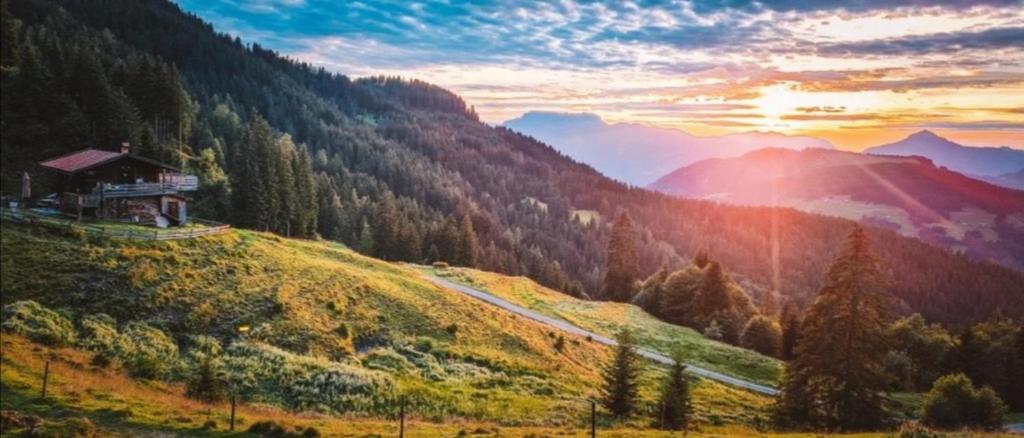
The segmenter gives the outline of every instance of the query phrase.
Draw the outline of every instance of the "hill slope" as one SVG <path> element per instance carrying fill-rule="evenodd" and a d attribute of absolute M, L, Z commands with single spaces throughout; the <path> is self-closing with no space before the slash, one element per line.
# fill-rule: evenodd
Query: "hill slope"
<path fill-rule="evenodd" d="M 394 387 L 378 395 L 386 401 L 400 393 L 409 396 L 410 410 L 423 418 L 438 420 L 458 417 L 509 424 L 567 424 L 581 419 L 580 401 L 593 397 L 600 367 L 611 355 L 608 347 L 567 334 L 562 350 L 556 349 L 553 329 L 435 285 L 416 268 L 391 264 L 359 255 L 335 244 L 284 239 L 269 234 L 239 231 L 222 236 L 185 241 L 146 243 L 82 240 L 54 235 L 53 231 L 4 223 L 2 237 L 2 303 L 31 299 L 78 319 L 101 312 L 113 317 L 122 331 L 134 322 L 144 322 L 171 335 L 184 354 L 195 346 L 195 335 L 211 335 L 220 340 L 228 355 L 284 357 L 286 364 L 295 363 L 314 370 L 307 378 L 316 380 L 318 366 L 337 366 L 355 373 L 353 379 L 376 373 Z M 673 345 L 684 346 L 692 359 L 713 369 L 770 383 L 778 378 L 779 362 L 751 352 L 704 339 L 691 331 L 678 327 L 662 328 L 657 333 L 640 330 L 645 339 L 675 332 Z M 768 399 L 703 380 L 696 389 L 697 403 L 706 419 L 713 413 L 717 421 L 744 422 L 754 417 Z M 262 382 L 250 399 L 285 408 L 333 411 L 333 407 L 302 402 L 303 373 L 297 374 L 286 392 Z M 345 411 L 367 416 L 390 414 L 394 404 L 353 404 Z M 643 393 L 649 402 L 654 397 L 659 369 L 650 364 L 644 373 Z M 557 294 L 525 280 L 514 280 L 537 288 L 539 294 Z M 259 381 L 268 383 L 281 378 L 272 370 Z M 471 274 L 497 279 L 504 277 L 468 270 Z M 253 327 L 246 335 L 238 333 L 237 326 Z M 634 308 L 640 319 L 654 319 Z M 297 373 L 287 365 L 279 373 Z"/>
<path fill-rule="evenodd" d="M 874 156 L 835 151 L 815 150 L 793 151 L 777 149 L 765 149 L 730 159 L 707 160 L 682 168 L 663 177 L 648 188 L 680 196 L 711 199 L 745 205 L 773 205 L 794 207 L 806 211 L 843 217 L 893 229 L 904 235 L 917 237 L 927 242 L 964 252 L 978 259 L 991 259 L 1015 268 L 1024 268 L 1024 192 L 1004 188 L 970 178 L 955 172 L 933 166 L 929 160 L 917 157 Z"/>
<path fill-rule="evenodd" d="M 18 30 L 5 45 L 21 55 L 3 70 L 2 170 L 5 191 L 19 191 L 21 171 L 52 154 L 88 146 L 116 145 L 125 138 L 138 138 L 144 151 L 182 161 L 187 168 L 205 171 L 195 214 L 258 228 L 247 208 L 269 191 L 283 196 L 266 205 L 289 205 L 287 172 L 278 172 L 281 163 L 254 149 L 268 134 L 257 118 L 264 117 L 276 131 L 276 143 L 311 156 L 319 215 L 314 232 L 379 258 L 417 262 L 445 260 L 512 275 L 526 275 L 544 285 L 579 295 L 601 291 L 609 219 L 624 211 L 633 217 L 643 239 L 638 256 L 643 274 L 680 266 L 703 247 L 750 287 L 779 290 L 800 302 L 808 302 L 820 286 L 828 264 L 853 223 L 786 210 L 745 208 L 678 199 L 618 183 L 539 142 L 506 129 L 484 125 L 457 95 L 426 83 L 389 78 L 353 79 L 286 59 L 273 52 L 215 32 L 210 25 L 163 0 L 11 0 L 5 25 Z M 1014 315 L 1024 312 L 1017 289 L 1024 275 L 994 265 L 974 263 L 913 240 L 875 229 L 871 235 L 892 279 L 892 291 L 931 320 L 954 322 L 983 319 L 997 306 Z M 289 234 L 291 212 L 278 209 L 271 214 L 258 208 L 255 214 L 274 216 L 275 231 Z M 476 260 L 467 260 L 459 246 L 471 232 L 479 243 Z M 48 193 L 45 174 L 33 179 L 36 193 Z M 272 174 L 253 176 L 252 168 L 274 168 Z"/>
<path fill-rule="evenodd" d="M 867 149 L 863 152 L 870 154 L 907 156 L 914 155 L 929 158 L 936 164 L 967 175 L 987 177 L 996 177 L 1024 170 L 1024 151 L 1005 147 L 971 147 L 961 145 L 939 136 L 927 129 L 911 135 L 900 141 Z"/>
<path fill-rule="evenodd" d="M 695 136 L 679 130 L 624 123 L 608 124 L 595 114 L 568 114 L 533 111 L 501 124 L 506 127 L 552 145 L 561 152 L 576 160 L 590 165 L 607 176 L 632 185 L 642 186 L 675 169 L 704 159 L 736 156 L 751 150 L 766 147 L 801 149 L 806 148 L 834 148 L 828 141 L 804 136 L 790 136 L 769 132 L 750 132 L 718 136 Z"/>

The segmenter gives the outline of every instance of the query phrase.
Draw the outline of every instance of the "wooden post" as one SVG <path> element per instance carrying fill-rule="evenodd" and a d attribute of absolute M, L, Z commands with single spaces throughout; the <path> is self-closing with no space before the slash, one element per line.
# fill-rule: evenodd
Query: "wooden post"
<path fill-rule="evenodd" d="M 237 395 L 234 393 L 232 393 L 231 401 L 230 424 L 229 430 L 234 432 L 235 428 L 236 409 L 237 399 Z"/>
<path fill-rule="evenodd" d="M 596 402 L 591 400 L 591 435 L 590 433 L 591 438 L 596 438 Z"/>
<path fill-rule="evenodd" d="M 41 398 L 46 398 L 48 379 L 50 365 L 50 361 L 51 360 L 47 359 L 44 366 L 44 372 L 43 376 L 41 394 Z"/>
<path fill-rule="evenodd" d="M 398 433 L 399 438 L 404 438 L 405 401 L 404 395 L 400 397 L 399 416 L 399 435 Z"/>

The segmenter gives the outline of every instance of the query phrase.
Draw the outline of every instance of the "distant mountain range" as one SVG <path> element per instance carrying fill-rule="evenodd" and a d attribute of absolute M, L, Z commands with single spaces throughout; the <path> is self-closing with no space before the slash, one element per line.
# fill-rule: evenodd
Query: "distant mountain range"
<path fill-rule="evenodd" d="M 833 145 L 825 140 L 804 136 L 792 136 L 771 132 L 751 132 L 709 137 L 695 136 L 676 129 L 660 128 L 628 123 L 608 124 L 595 114 L 581 113 L 576 114 L 533 111 L 503 123 L 503 126 L 554 146 L 563 153 L 592 167 L 610 177 L 634 185 L 643 186 L 680 167 L 708 158 L 734 157 L 753 150 L 768 147 L 792 149 L 816 148 L 833 149 Z"/>
<path fill-rule="evenodd" d="M 870 148 L 863 152 L 877 155 L 922 156 L 928 158 L 938 165 L 968 175 L 980 178 L 1001 185 L 1024 190 L 1024 151 L 1005 147 L 977 147 L 961 145 L 939 136 L 929 130 L 923 130 L 897 142 Z"/>
<path fill-rule="evenodd" d="M 806 211 L 858 220 L 864 223 L 893 229 L 905 235 L 964 252 L 976 258 L 993 260 L 1008 266 L 1024 268 L 1024 192 L 996 186 L 935 165 L 928 158 L 918 157 L 881 156 L 817 149 L 798 151 L 779 149 L 762 149 L 734 158 L 705 160 L 677 170 L 659 179 L 647 188 L 683 197 L 711 199 L 734 204 L 788 206 Z M 914 134 L 917 139 L 935 134 Z"/>

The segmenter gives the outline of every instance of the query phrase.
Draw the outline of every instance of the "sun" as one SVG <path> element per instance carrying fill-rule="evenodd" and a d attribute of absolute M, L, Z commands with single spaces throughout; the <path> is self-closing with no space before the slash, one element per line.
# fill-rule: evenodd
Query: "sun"
<path fill-rule="evenodd" d="M 782 84 L 778 84 L 760 89 L 761 96 L 754 101 L 766 121 L 775 122 L 782 122 L 782 116 L 791 112 L 797 107 L 797 95 L 792 91 L 788 85 Z"/>

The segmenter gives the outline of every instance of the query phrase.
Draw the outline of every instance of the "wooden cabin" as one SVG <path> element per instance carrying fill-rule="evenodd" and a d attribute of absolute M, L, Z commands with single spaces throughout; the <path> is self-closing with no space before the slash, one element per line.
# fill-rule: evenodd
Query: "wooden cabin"
<path fill-rule="evenodd" d="M 89 216 L 101 219 L 150 224 L 162 227 L 185 224 L 188 219 L 185 192 L 194 191 L 199 186 L 197 177 L 183 174 L 175 167 L 131 153 L 130 146 L 126 142 L 118 152 L 88 148 L 40 162 L 43 168 L 56 172 L 59 176 L 57 184 L 58 204 L 61 211 L 78 217 Z"/>

